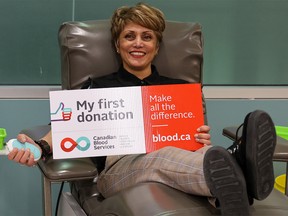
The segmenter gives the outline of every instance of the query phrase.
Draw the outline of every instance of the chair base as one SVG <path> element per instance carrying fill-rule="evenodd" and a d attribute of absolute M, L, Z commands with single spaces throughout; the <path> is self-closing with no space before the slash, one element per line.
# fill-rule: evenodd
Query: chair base
<path fill-rule="evenodd" d="M 59 208 L 57 214 L 57 215 L 62 216 L 60 215 L 78 216 L 87 216 L 87 215 L 84 211 L 80 206 L 73 196 L 70 192 L 64 192 L 63 194 L 62 192 L 61 198 L 59 204 Z"/>

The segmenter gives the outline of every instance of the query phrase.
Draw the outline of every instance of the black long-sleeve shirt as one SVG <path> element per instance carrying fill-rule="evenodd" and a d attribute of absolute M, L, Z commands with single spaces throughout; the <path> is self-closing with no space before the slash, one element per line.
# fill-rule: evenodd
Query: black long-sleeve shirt
<path fill-rule="evenodd" d="M 82 89 L 97 88 L 121 87 L 136 86 L 154 85 L 175 84 L 182 84 L 187 83 L 189 82 L 179 79 L 175 79 L 159 75 L 159 74 L 155 66 L 152 65 L 151 69 L 152 73 L 147 77 L 142 80 L 125 70 L 123 66 L 120 67 L 118 71 L 105 76 L 99 77 L 94 79 L 90 79 L 90 78 L 86 81 L 82 87 Z M 101 156 L 103 157 L 96 157 L 92 158 L 92 160 L 95 164 L 99 173 L 103 170 L 105 166 L 106 156 Z"/>

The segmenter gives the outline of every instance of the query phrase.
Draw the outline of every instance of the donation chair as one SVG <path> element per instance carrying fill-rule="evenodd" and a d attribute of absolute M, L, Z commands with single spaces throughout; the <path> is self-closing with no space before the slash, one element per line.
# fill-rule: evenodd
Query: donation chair
<path fill-rule="evenodd" d="M 45 216 L 52 216 L 51 184 L 55 182 L 69 182 L 71 192 L 63 192 L 59 202 L 58 215 L 80 216 L 84 215 L 145 216 L 176 215 L 180 216 L 193 215 L 219 215 L 220 211 L 211 206 L 205 197 L 190 195 L 174 189 L 160 183 L 152 182 L 143 183 L 126 189 L 107 199 L 103 198 L 97 189 L 97 171 L 90 158 L 70 159 L 55 160 L 51 157 L 44 161 L 39 161 L 38 165 L 43 175 L 43 188 L 44 210 Z M 68 22 L 63 24 L 59 31 L 59 43 L 61 51 L 62 79 L 62 89 L 78 89 L 89 77 L 93 78 L 117 71 L 120 62 L 111 42 L 109 21 L 104 20 L 100 21 Z M 201 26 L 196 23 L 167 22 L 167 26 L 159 53 L 154 62 L 158 69 L 160 74 L 171 77 L 183 79 L 193 83 L 202 83 L 203 51 L 203 42 Z M 274 189 L 270 196 L 265 200 L 260 202 L 256 201 L 251 208 L 251 215 L 288 215 L 288 197 Z M 39 139 L 50 130 L 50 125 L 28 129 L 21 131 L 35 139 Z M 205 101 L 203 96 L 204 115 L 206 116 Z M 288 151 L 286 147 L 286 159 Z"/>

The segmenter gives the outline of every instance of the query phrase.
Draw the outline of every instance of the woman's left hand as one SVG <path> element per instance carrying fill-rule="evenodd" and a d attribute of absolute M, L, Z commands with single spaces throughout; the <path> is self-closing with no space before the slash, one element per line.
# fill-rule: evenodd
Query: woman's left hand
<path fill-rule="evenodd" d="M 209 133 L 210 131 L 210 127 L 206 125 L 204 125 L 202 126 L 197 129 L 197 133 L 194 135 L 196 142 L 201 143 L 205 145 L 211 145 L 211 141 L 210 139 L 211 137 Z"/>

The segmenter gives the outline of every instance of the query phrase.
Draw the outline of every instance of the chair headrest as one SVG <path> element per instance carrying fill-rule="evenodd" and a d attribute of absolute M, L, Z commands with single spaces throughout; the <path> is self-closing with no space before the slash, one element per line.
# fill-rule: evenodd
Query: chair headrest
<path fill-rule="evenodd" d="M 62 89 L 75 89 L 80 88 L 89 77 L 93 78 L 108 74 L 116 71 L 121 63 L 118 55 L 115 50 L 114 45 L 111 40 L 110 27 L 110 20 L 91 20 L 93 21 L 75 22 L 67 22 L 61 25 L 59 32 L 59 44 L 61 52 Z M 176 22 L 167 21 L 165 30 L 163 34 L 163 40 L 158 54 L 153 62 L 156 66 L 160 74 L 168 77 L 184 79 L 190 82 L 195 82 L 202 83 L 203 46 L 203 41 L 201 27 L 198 23 Z"/>

